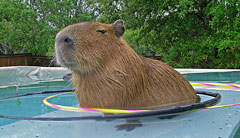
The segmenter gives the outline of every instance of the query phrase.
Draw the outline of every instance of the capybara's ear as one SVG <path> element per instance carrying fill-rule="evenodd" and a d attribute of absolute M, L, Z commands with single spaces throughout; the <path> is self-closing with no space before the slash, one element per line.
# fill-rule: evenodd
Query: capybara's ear
<path fill-rule="evenodd" d="M 114 32 L 117 37 L 121 37 L 124 33 L 125 32 L 124 21 L 120 19 L 116 21 L 113 23 Z"/>

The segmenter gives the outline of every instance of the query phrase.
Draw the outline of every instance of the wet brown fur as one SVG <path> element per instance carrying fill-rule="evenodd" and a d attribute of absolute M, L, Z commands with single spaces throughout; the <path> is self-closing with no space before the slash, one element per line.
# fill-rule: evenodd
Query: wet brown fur
<path fill-rule="evenodd" d="M 197 98 L 196 94 L 194 90 L 187 80 L 183 76 L 168 65 L 160 61 L 150 59 L 137 55 L 124 39 L 122 37 L 118 37 L 114 31 L 114 28 L 112 24 L 93 23 L 89 23 L 82 23 L 71 25 L 65 28 L 57 34 L 55 48 L 57 55 L 58 63 L 72 70 L 73 74 L 73 82 L 79 102 L 82 107 L 84 107 L 126 109 L 155 109 L 166 108 L 174 106 L 190 104 L 195 103 Z M 60 40 L 67 36 L 73 40 L 73 45 L 68 47 Z M 95 31 L 97 30 L 107 30 L 105 34 Z"/>

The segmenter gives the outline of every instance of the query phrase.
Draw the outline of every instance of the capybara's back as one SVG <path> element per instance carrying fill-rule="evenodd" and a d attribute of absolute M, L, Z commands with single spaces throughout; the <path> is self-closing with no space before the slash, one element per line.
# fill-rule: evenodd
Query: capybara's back
<path fill-rule="evenodd" d="M 152 94 L 151 95 L 154 100 L 155 103 L 159 103 L 154 107 L 159 108 L 168 108 L 173 106 L 182 105 L 192 104 L 196 102 L 197 97 L 195 92 L 191 85 L 189 83 L 180 73 L 176 71 L 171 67 L 163 62 L 145 58 L 141 59 L 144 60 L 146 68 L 145 76 L 150 79 L 146 79 L 146 81 L 149 81 L 149 90 L 145 90 Z M 156 94 L 156 92 L 159 93 L 159 92 L 162 94 Z"/>
<path fill-rule="evenodd" d="M 57 60 L 59 64 L 68 68 L 73 71 L 73 82 L 79 102 L 82 107 L 126 109 L 158 109 L 167 108 L 180 105 L 185 105 L 195 103 L 197 98 L 195 91 L 186 79 L 182 75 L 166 64 L 160 61 L 150 59 L 137 55 L 122 37 L 125 30 L 122 20 L 117 20 L 114 24 L 91 23 L 87 22 L 71 25 L 63 29 L 57 34 L 55 42 L 55 48 Z"/>

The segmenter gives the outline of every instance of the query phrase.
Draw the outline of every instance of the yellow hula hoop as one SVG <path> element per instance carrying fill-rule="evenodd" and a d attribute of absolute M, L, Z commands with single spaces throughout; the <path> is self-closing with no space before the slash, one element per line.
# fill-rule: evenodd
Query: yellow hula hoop
<path fill-rule="evenodd" d="M 110 113 L 118 114 L 127 113 L 134 113 L 139 112 L 148 111 L 150 110 L 127 110 L 115 109 L 111 109 L 95 108 L 87 108 L 75 107 L 67 106 L 59 105 L 51 103 L 48 102 L 48 100 L 54 97 L 55 97 L 66 94 L 75 93 L 73 92 L 67 92 L 65 93 L 58 94 L 56 95 L 50 96 L 42 100 L 43 103 L 48 106 L 56 109 L 70 111 L 75 111 L 84 112 L 82 111 L 89 112 L 93 112 Z"/>
<path fill-rule="evenodd" d="M 219 90 L 227 90 L 225 89 L 221 89 L 224 87 L 229 89 L 230 87 L 230 90 L 235 91 L 239 90 L 240 92 L 240 85 L 238 84 L 223 83 L 191 83 L 192 86 L 199 86 L 204 88 L 205 89 L 217 88 L 215 89 Z"/>
<path fill-rule="evenodd" d="M 51 96 L 50 96 L 42 100 L 43 103 L 48 106 L 56 109 L 68 111 L 72 111 L 83 112 L 83 111 L 88 112 L 92 112 L 109 113 L 117 114 L 130 113 L 134 113 L 138 112 L 151 111 L 149 110 L 130 110 L 112 109 L 94 108 L 85 108 L 77 107 L 67 106 L 59 105 L 51 103 L 48 102 L 49 99 L 62 95 L 66 94 L 75 93 L 73 92 L 66 92 L 64 93 L 59 94 Z M 210 83 L 190 83 L 194 86 L 206 86 L 219 87 L 217 86 L 225 87 L 240 88 L 240 85 L 232 84 L 228 84 Z M 203 109 L 211 109 L 227 107 L 233 106 L 240 105 L 240 103 L 234 103 L 236 104 L 232 104 L 224 105 L 214 106 L 202 108 Z M 200 108 L 199 110 L 201 110 Z"/>

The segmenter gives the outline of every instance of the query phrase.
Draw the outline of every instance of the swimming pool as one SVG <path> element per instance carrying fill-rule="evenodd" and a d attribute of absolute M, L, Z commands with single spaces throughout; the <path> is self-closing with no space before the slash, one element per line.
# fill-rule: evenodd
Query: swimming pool
<path fill-rule="evenodd" d="M 144 125 L 129 132 L 123 131 L 117 131 L 115 126 L 126 122 L 124 120 L 104 121 L 87 120 L 75 121 L 41 121 L 19 120 L 0 118 L 0 138 L 30 138 L 35 137 L 44 138 L 52 137 L 63 138 L 70 137 L 93 138 L 111 138 L 115 137 L 122 138 L 126 137 L 135 138 L 203 138 L 238 138 L 240 134 L 240 106 L 232 106 L 228 107 L 203 110 L 180 115 L 170 119 L 144 118 L 140 120 Z M 70 71 L 60 68 L 21 67 L 0 68 L 0 98 L 40 91 L 51 90 L 72 89 L 73 87 L 70 83 L 62 80 L 62 76 Z M 97 113 L 82 112 L 78 112 L 58 110 L 47 106 L 42 103 L 43 99 L 54 94 L 46 94 L 42 95 L 34 95 L 0 101 L 0 115 L 28 117 L 65 117 L 91 115 L 95 115 Z M 188 73 L 183 75 L 193 84 L 232 84 L 236 86 L 240 85 L 240 71 L 232 71 L 228 72 L 215 70 L 216 72 L 212 71 L 209 73 L 198 73 L 201 71 L 183 70 L 179 72 Z M 222 105 L 240 103 L 240 88 L 231 86 L 227 87 L 223 85 L 219 86 L 205 85 L 195 85 L 194 87 L 205 91 L 221 93 L 222 97 L 222 101 L 217 105 Z M 52 103 L 56 103 L 62 105 L 73 106 L 77 106 L 78 102 L 74 93 L 70 94 L 59 96 L 49 100 Z"/>

